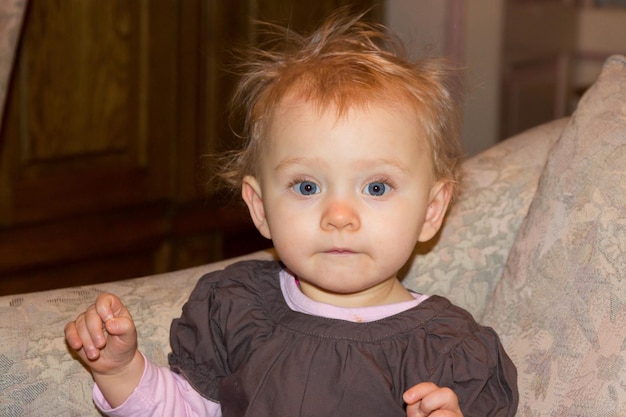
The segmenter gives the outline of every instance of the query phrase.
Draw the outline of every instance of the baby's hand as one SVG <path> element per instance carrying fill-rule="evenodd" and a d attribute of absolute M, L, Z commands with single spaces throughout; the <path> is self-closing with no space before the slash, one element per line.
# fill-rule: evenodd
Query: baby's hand
<path fill-rule="evenodd" d="M 408 417 L 463 417 L 461 412 L 456 394 L 450 388 L 439 388 L 436 384 L 429 382 L 425 382 L 416 385 L 407 390 L 403 395 L 403 399 L 407 405 L 406 411 Z"/>
<path fill-rule="evenodd" d="M 122 369 L 131 362 L 137 352 L 137 335 L 135 325 L 129 312 L 117 296 L 110 294 L 102 294 L 97 299 L 95 303 L 77 317 L 75 321 L 68 323 L 65 327 L 65 336 L 69 346 L 75 350 L 79 356 L 91 369 L 94 374 L 110 374 Z"/>

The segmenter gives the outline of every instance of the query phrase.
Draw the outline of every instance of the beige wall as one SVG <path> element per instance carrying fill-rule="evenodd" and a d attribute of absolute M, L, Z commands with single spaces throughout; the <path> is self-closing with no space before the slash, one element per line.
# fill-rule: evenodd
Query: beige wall
<path fill-rule="evenodd" d="M 442 54 L 449 52 L 448 31 L 463 31 L 455 34 L 460 39 L 459 50 L 453 51 L 461 60 L 466 69 L 468 93 L 465 109 L 465 120 L 462 132 L 462 140 L 465 151 L 471 155 L 487 148 L 497 142 L 498 138 L 500 61 L 502 20 L 504 0 L 484 0 L 471 2 L 463 0 L 386 0 L 385 5 L 387 25 L 397 32 L 416 56 L 425 48 L 429 48 L 433 53 Z M 451 23 L 448 16 L 456 13 L 461 15 L 461 22 Z"/>
<path fill-rule="evenodd" d="M 426 48 L 430 49 L 433 53 L 440 54 L 444 53 L 446 36 L 446 21 L 447 1 L 443 0 L 386 0 L 385 5 L 385 12 L 386 24 L 394 30 L 400 36 L 414 56 Z"/>
<path fill-rule="evenodd" d="M 495 144 L 499 139 L 501 61 L 502 47 L 502 37 L 504 10 L 504 0 L 482 0 L 480 1 L 467 1 L 466 44 L 465 61 L 468 73 L 468 97 L 465 108 L 465 121 L 462 135 L 464 147 L 469 155 L 475 154 Z"/>

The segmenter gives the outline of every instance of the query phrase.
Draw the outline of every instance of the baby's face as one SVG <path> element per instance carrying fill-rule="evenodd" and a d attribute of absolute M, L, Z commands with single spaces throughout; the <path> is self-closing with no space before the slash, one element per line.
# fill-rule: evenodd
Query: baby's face
<path fill-rule="evenodd" d="M 312 104 L 294 100 L 288 100 L 279 106 L 269 128 L 268 141 L 262 145 L 258 178 L 247 178 L 258 188 L 261 221 L 254 220 L 262 234 L 272 239 L 281 260 L 299 278 L 302 290 L 311 298 L 337 305 L 347 294 L 377 303 L 397 285 L 396 273 L 409 258 L 418 240 L 429 240 L 436 232 L 441 222 L 434 225 L 428 220 L 439 204 L 447 205 L 447 200 L 436 200 L 444 187 L 434 179 L 430 153 L 417 119 L 408 109 L 372 105 L 365 109 L 354 108 L 338 119 L 333 108 L 321 113 Z"/>

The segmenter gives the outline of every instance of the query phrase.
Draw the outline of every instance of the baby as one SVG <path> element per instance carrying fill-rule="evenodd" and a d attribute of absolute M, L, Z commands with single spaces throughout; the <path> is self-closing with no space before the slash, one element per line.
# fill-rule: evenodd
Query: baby
<path fill-rule="evenodd" d="M 441 59 L 425 58 L 414 62 L 405 58 L 400 47 L 384 28 L 363 22 L 361 18 L 334 14 L 309 37 L 283 30 L 269 48 L 252 52 L 234 98 L 244 116 L 244 146 L 225 160 L 222 177 L 241 193 L 259 233 L 272 241 L 280 261 L 245 261 L 202 277 L 171 329 L 170 368 L 160 368 L 138 351 L 136 330 L 129 311 L 116 296 L 106 293 L 65 329 L 66 340 L 93 372 L 95 404 L 111 416 L 165 415 L 170 416 L 514 416 L 517 405 L 516 371 L 493 330 L 476 324 L 470 314 L 441 297 L 422 295 L 406 289 L 396 275 L 411 256 L 417 242 L 429 241 L 439 230 L 458 183 L 460 91 L 457 73 Z"/>

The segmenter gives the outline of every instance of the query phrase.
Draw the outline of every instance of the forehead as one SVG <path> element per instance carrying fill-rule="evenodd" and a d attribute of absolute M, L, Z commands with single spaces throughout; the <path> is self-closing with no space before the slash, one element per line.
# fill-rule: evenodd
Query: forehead
<path fill-rule="evenodd" d="M 314 102 L 304 100 L 296 96 L 286 97 L 275 109 L 261 148 L 263 159 L 271 165 L 280 164 L 282 160 L 296 157 L 305 159 L 314 157 L 335 163 L 345 163 L 359 159 L 363 160 L 392 159 L 404 160 L 407 164 L 419 162 L 423 164 L 423 159 L 430 157 L 429 147 L 420 125 L 419 119 L 410 108 L 385 103 L 371 102 L 341 110 L 333 105 L 324 107 Z"/>
<path fill-rule="evenodd" d="M 406 127 L 416 130 L 419 134 L 416 140 L 424 138 L 419 112 L 409 100 L 388 98 L 384 100 L 379 97 L 362 98 L 358 100 L 343 100 L 339 98 L 335 100 L 324 100 L 319 97 L 309 97 L 296 90 L 288 93 L 279 101 L 270 112 L 270 116 L 267 121 L 267 132 L 270 140 L 272 131 L 276 133 L 276 128 L 290 126 L 298 122 L 321 120 L 334 120 L 334 125 L 350 124 L 356 119 L 367 116 L 375 117 L 379 121 L 383 122 L 387 119 L 399 121 Z"/>

